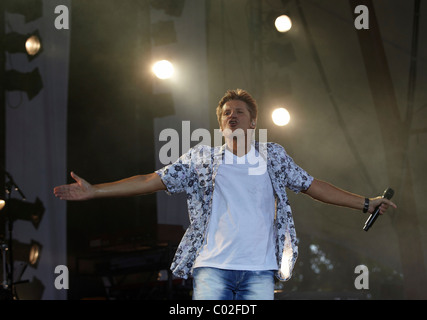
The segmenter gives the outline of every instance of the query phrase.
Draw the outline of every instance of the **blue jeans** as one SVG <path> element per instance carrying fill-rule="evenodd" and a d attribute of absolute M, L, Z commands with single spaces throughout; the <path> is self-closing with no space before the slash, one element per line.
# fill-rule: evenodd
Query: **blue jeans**
<path fill-rule="evenodd" d="M 260 271 L 249 271 L 229 270 L 207 267 L 198 267 L 193 270 L 193 300 L 274 300 L 274 270 Z"/>

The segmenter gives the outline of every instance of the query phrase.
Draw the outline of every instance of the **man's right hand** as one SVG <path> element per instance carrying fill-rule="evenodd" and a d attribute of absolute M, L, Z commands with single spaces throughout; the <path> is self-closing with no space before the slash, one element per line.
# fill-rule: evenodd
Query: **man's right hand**
<path fill-rule="evenodd" d="M 92 185 L 85 180 L 79 177 L 73 172 L 71 172 L 71 176 L 76 182 L 76 183 L 55 187 L 54 192 L 55 196 L 63 200 L 68 200 L 72 201 L 81 200 L 87 200 L 95 198 L 116 197 L 123 197 L 143 195 L 156 192 L 162 190 L 167 190 L 161 179 L 156 173 L 154 173 L 143 175 L 138 175 L 128 178 L 112 182 Z"/>
<path fill-rule="evenodd" d="M 54 192 L 55 196 L 62 200 L 68 200 L 72 201 L 93 199 L 95 192 L 95 188 L 89 183 L 85 180 L 76 175 L 74 172 L 71 172 L 71 176 L 76 182 L 76 183 L 58 186 L 54 188 Z"/>

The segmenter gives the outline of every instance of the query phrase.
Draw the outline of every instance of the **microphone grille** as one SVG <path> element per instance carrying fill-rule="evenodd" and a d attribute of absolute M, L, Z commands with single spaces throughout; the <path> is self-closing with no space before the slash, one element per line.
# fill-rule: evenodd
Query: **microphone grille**
<path fill-rule="evenodd" d="M 394 190 L 391 188 L 389 188 L 385 190 L 383 196 L 383 198 L 385 198 L 389 200 L 393 197 L 394 193 Z"/>

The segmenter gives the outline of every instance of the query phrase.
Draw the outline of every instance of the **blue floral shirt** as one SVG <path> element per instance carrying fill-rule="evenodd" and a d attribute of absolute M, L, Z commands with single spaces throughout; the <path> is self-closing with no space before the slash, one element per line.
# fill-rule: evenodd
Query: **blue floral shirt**
<path fill-rule="evenodd" d="M 219 166 L 224 160 L 225 145 L 216 147 L 197 145 L 179 158 L 176 162 L 156 171 L 166 186 L 168 194 L 185 192 L 187 196 L 187 202 L 190 224 L 183 237 L 178 247 L 171 265 L 171 270 L 175 276 L 186 279 L 192 274 L 193 264 L 203 244 L 208 229 L 208 225 L 212 207 L 213 192 L 215 187 L 215 179 Z M 275 251 L 279 268 L 276 275 L 280 280 L 289 280 L 298 255 L 297 239 L 291 210 L 286 191 L 286 187 L 297 193 L 308 189 L 314 179 L 295 163 L 282 146 L 275 143 L 260 143 L 255 140 L 254 145 L 260 155 L 267 158 L 267 170 L 272 183 L 276 204 L 274 227 L 275 233 Z"/>

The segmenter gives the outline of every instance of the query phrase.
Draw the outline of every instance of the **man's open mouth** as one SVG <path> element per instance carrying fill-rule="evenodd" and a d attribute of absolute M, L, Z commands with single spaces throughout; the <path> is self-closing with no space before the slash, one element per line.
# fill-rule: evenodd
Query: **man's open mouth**
<path fill-rule="evenodd" d="M 229 124 L 230 127 L 234 127 L 238 124 L 237 120 L 231 120 L 230 119 Z"/>

